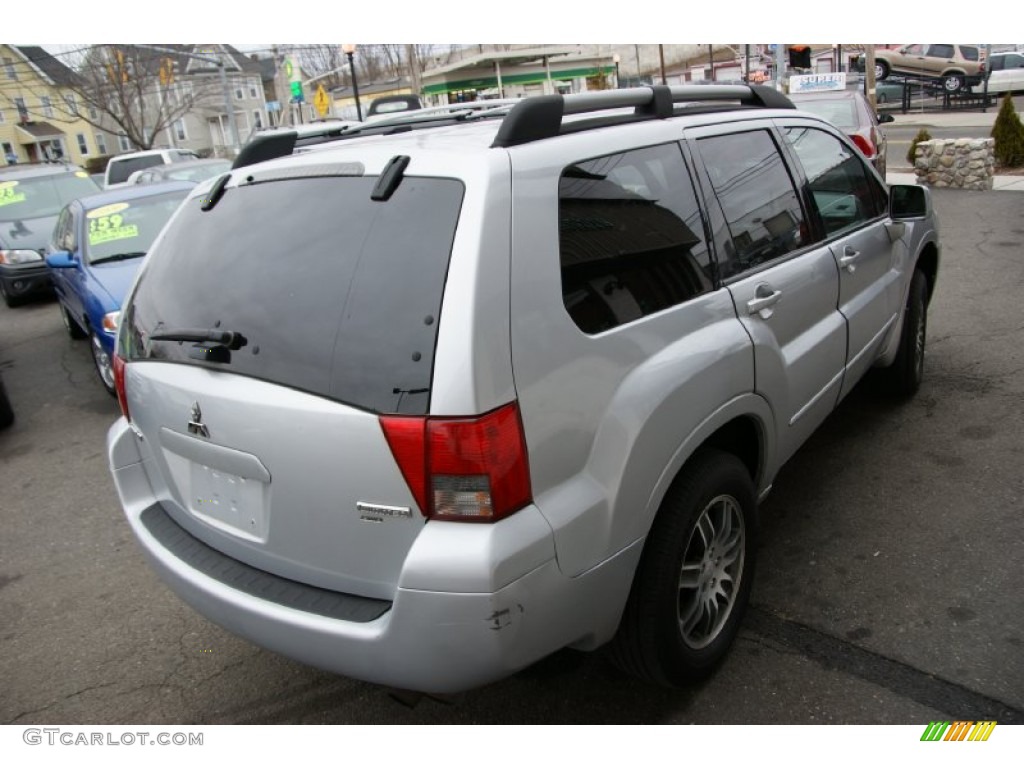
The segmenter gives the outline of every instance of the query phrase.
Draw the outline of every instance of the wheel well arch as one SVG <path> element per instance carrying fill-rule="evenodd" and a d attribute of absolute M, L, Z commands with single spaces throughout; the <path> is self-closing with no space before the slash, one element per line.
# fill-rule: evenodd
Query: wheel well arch
<path fill-rule="evenodd" d="M 937 277 L 938 263 L 938 250 L 935 242 L 929 242 L 922 249 L 918 257 L 915 268 L 921 270 L 927 280 L 928 288 L 926 300 L 929 304 L 933 295 Z"/>
<path fill-rule="evenodd" d="M 677 474 L 681 474 L 695 455 L 705 448 L 714 448 L 735 455 L 747 469 L 755 486 L 759 484 L 764 463 L 765 447 L 763 428 L 758 419 L 752 416 L 740 416 L 734 418 L 720 427 L 701 443 L 682 466 Z"/>

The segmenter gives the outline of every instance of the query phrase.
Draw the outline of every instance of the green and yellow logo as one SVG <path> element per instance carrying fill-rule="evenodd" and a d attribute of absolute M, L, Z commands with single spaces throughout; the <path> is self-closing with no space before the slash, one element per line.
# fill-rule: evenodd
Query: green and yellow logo
<path fill-rule="evenodd" d="M 946 721 L 934 721 L 929 723 L 920 739 L 922 741 L 987 741 L 997 724 L 995 721 L 956 721 L 952 722 Z"/>

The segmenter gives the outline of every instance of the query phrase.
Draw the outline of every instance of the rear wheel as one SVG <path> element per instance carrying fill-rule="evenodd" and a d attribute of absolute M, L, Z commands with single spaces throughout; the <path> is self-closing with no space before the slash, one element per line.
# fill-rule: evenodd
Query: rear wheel
<path fill-rule="evenodd" d="M 695 456 L 676 480 L 665 499 L 648 536 L 620 628 L 610 648 L 612 660 L 626 672 L 655 683 L 675 687 L 699 680 L 709 675 L 724 658 L 736 634 L 747 605 L 753 576 L 756 535 L 756 497 L 748 470 L 736 456 L 717 450 L 706 450 Z"/>
<path fill-rule="evenodd" d="M 116 391 L 111 357 L 106 351 L 97 335 L 93 332 L 90 337 L 91 350 L 96 371 L 103 386 L 111 396 L 116 396 Z"/>
<path fill-rule="evenodd" d="M 956 93 L 965 88 L 965 80 L 964 76 L 958 73 L 951 73 L 943 76 L 943 88 L 948 93 Z"/>

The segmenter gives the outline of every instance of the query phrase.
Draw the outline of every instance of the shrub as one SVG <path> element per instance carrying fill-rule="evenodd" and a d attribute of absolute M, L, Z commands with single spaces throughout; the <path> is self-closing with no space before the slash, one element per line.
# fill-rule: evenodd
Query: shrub
<path fill-rule="evenodd" d="M 914 166 L 915 162 L 917 145 L 921 142 L 926 141 L 930 141 L 932 138 L 930 134 L 927 130 L 922 128 L 917 134 L 911 142 L 906 158 L 910 165 Z"/>
<path fill-rule="evenodd" d="M 1009 91 L 1002 100 L 999 112 L 993 125 L 991 136 L 995 140 L 994 155 L 997 164 L 1004 167 L 1014 167 L 1024 165 L 1024 127 L 1014 105 Z"/>
<path fill-rule="evenodd" d="M 108 162 L 111 156 L 109 155 L 102 155 L 93 157 L 87 159 L 83 165 L 85 171 L 90 174 L 104 173 Z"/>

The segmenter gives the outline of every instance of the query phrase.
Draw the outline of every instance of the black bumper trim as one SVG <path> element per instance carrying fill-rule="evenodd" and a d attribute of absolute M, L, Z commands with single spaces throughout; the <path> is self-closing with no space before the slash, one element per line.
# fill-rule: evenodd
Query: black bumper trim
<path fill-rule="evenodd" d="M 331 591 L 286 579 L 249 566 L 223 554 L 203 543 L 179 526 L 158 504 L 145 510 L 140 517 L 141 522 L 153 537 L 170 552 L 190 567 L 227 586 L 266 601 L 286 607 L 335 619 L 359 623 L 371 622 L 390 610 L 392 602 Z"/>

